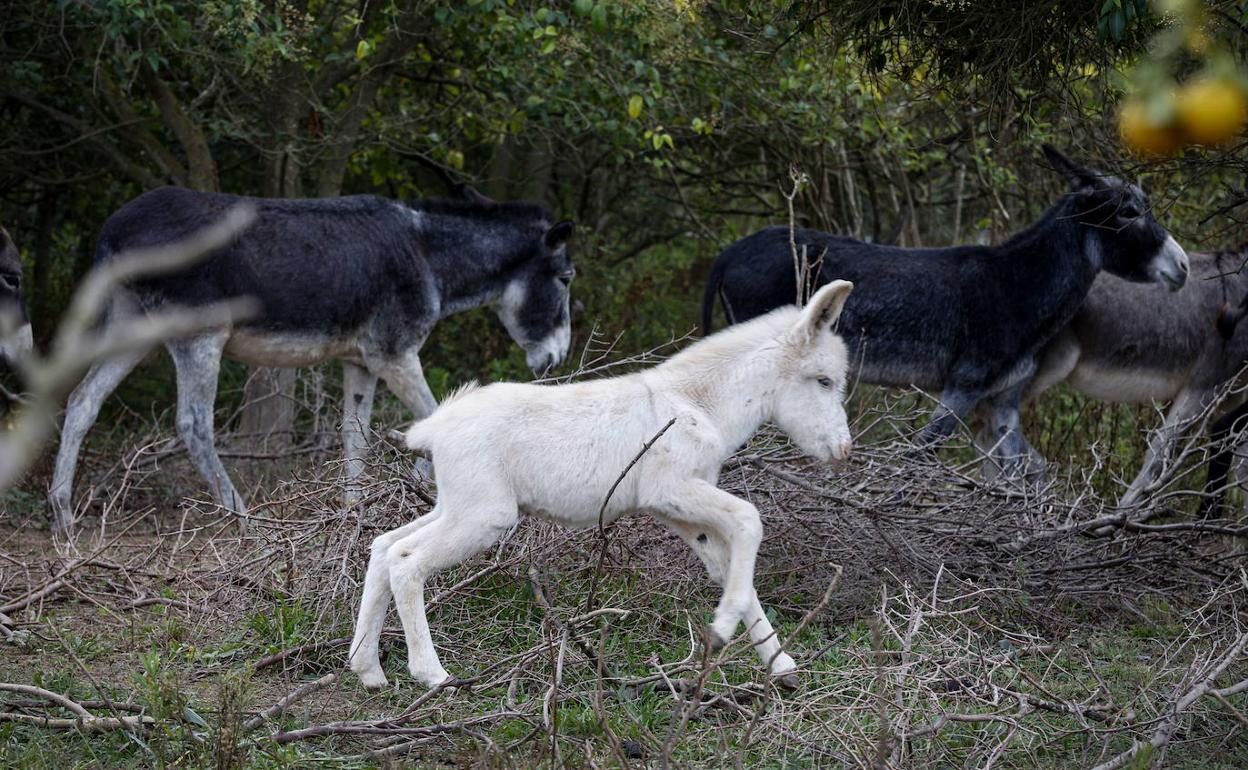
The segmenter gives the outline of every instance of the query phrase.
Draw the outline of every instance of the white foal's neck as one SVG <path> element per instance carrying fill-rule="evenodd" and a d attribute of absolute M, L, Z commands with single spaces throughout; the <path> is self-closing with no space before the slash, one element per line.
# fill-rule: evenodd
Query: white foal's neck
<path fill-rule="evenodd" d="M 658 388 L 684 396 L 706 411 L 727 442 L 725 450 L 729 454 L 746 441 L 764 423 L 772 419 L 773 397 L 778 378 L 789 349 L 786 341 L 799 315 L 797 307 L 783 307 L 748 322 L 730 327 L 700 341 L 647 373 Z"/>

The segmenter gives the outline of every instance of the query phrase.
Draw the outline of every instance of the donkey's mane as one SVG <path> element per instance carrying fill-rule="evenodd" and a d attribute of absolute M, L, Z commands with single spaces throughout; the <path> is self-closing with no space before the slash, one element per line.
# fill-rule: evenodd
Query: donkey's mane
<path fill-rule="evenodd" d="M 442 401 L 438 404 L 439 408 L 443 408 L 460 399 L 478 390 L 482 387 L 475 379 L 461 385 L 446 395 Z"/>
<path fill-rule="evenodd" d="M 670 369 L 698 363 L 714 363 L 739 358 L 743 352 L 757 349 L 767 343 L 775 340 L 796 322 L 800 309 L 793 305 L 780 307 L 748 321 L 728 327 L 698 341 L 658 366 L 657 369 Z"/>
<path fill-rule="evenodd" d="M 429 214 L 479 219 L 502 219 L 515 224 L 531 224 L 539 222 L 551 223 L 552 219 L 550 211 L 540 204 L 522 201 L 506 202 L 489 202 L 453 199 L 427 199 L 406 201 L 406 205 L 413 209 Z"/>

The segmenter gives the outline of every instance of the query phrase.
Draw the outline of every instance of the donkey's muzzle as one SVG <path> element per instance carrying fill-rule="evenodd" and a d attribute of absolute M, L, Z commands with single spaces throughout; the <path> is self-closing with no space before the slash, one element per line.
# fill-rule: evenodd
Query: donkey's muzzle
<path fill-rule="evenodd" d="M 1185 251 L 1172 236 L 1168 235 L 1166 240 L 1154 258 L 1150 271 L 1150 277 L 1155 281 L 1163 283 L 1172 291 L 1177 291 L 1185 285 L 1190 269 L 1189 258 Z"/>

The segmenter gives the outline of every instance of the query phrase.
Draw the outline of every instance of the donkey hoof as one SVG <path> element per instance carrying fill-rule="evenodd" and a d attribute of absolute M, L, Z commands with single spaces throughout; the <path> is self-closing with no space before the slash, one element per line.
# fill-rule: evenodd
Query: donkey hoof
<path fill-rule="evenodd" d="M 726 646 L 728 640 L 718 634 L 712 626 L 706 626 L 703 631 L 703 642 L 708 651 L 712 653 L 716 653 Z"/>
<path fill-rule="evenodd" d="M 366 690 L 373 691 L 377 691 L 386 687 L 388 683 L 386 677 L 382 671 L 379 669 L 356 672 L 361 684 Z"/>
<path fill-rule="evenodd" d="M 800 680 L 795 672 L 789 672 L 774 677 L 773 681 L 780 688 L 789 691 L 794 691 L 798 689 L 800 685 Z"/>
<path fill-rule="evenodd" d="M 413 678 L 427 688 L 432 689 L 436 687 L 443 686 L 449 689 L 451 685 L 445 684 L 450 680 L 454 681 L 453 677 L 443 669 L 440 668 L 429 672 L 409 670 Z"/>

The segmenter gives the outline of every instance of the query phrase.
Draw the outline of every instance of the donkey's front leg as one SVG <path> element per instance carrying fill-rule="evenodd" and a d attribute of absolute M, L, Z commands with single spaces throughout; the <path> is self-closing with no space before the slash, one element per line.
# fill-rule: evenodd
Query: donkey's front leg
<path fill-rule="evenodd" d="M 364 470 L 368 443 L 367 438 L 374 399 L 377 376 L 362 367 L 343 361 L 343 382 L 344 398 L 343 421 L 341 429 L 344 448 L 346 484 L 343 495 L 344 505 L 348 507 L 355 505 L 361 497 L 361 489 L 357 480 Z"/>
<path fill-rule="evenodd" d="M 987 412 L 987 433 L 990 441 L 987 462 L 988 466 L 1003 471 L 1007 478 L 1026 478 L 1033 460 L 1039 456 L 1026 440 L 1021 431 L 1019 413 L 1021 397 L 1027 383 L 1022 383 L 989 400 L 982 410 Z M 976 437 L 976 444 L 980 445 L 983 440 L 983 434 Z M 1043 474 L 1043 464 L 1039 472 Z"/>
<path fill-rule="evenodd" d="M 413 414 L 414 420 L 420 420 L 430 415 L 437 407 L 437 403 L 424 377 L 417 346 L 409 349 L 395 358 L 376 362 L 369 367 L 383 378 L 390 389 Z M 433 479 L 433 465 L 426 458 L 419 458 L 414 462 L 413 471 L 415 476 L 424 480 Z"/>
<path fill-rule="evenodd" d="M 793 673 L 797 667 L 794 659 L 782 650 L 778 636 L 762 608 L 752 584 L 750 594 L 751 601 L 743 617 L 756 651 L 772 676 L 778 678 L 781 684 L 787 687 L 796 686 L 796 679 Z M 715 531 L 708 528 L 700 528 L 687 523 L 674 521 L 666 517 L 656 517 L 681 537 L 702 560 L 713 582 L 722 587 L 728 570 L 730 552 L 727 542 Z"/>
<path fill-rule="evenodd" d="M 655 507 L 675 522 L 717 534 L 727 546 L 727 561 L 723 575 L 723 593 L 709 631 L 711 643 L 716 647 L 726 644 L 735 634 L 738 623 L 745 619 L 756 599 L 753 587 L 754 566 L 763 531 L 758 511 L 753 505 L 717 488 L 708 482 L 699 479 L 690 482 L 676 491 L 663 503 Z"/>

